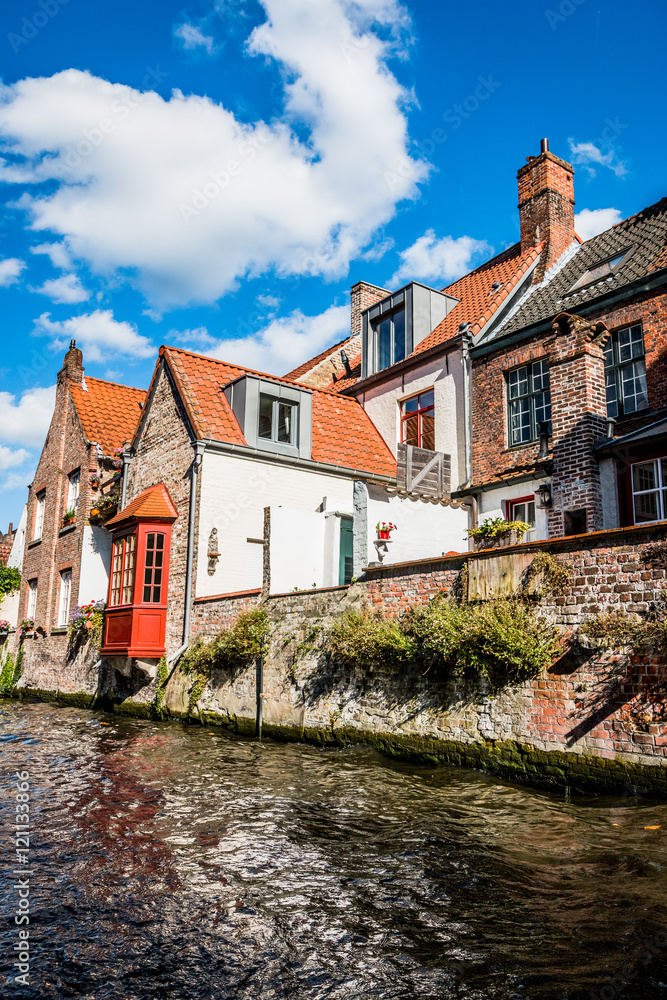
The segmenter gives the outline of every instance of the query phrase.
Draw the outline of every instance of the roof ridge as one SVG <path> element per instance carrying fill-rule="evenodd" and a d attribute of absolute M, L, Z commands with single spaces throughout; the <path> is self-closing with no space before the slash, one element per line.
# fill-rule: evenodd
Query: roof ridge
<path fill-rule="evenodd" d="M 277 382 L 283 383 L 289 386 L 302 386 L 312 392 L 318 392 L 327 393 L 340 398 L 339 394 L 326 389 L 311 386 L 307 383 L 296 380 L 289 380 L 282 376 L 277 376 L 264 372 L 244 367 L 231 362 L 226 362 L 221 359 L 216 358 L 179 348 L 175 348 L 168 345 L 161 345 L 159 352 L 168 351 L 184 354 L 204 361 L 211 362 L 224 366 L 228 368 L 232 368 L 244 374 L 256 375 L 263 378 Z"/>
<path fill-rule="evenodd" d="M 112 381 L 91 376 L 85 376 L 86 383 L 93 382 L 100 383 L 136 392 L 146 393 L 147 390 L 136 387 L 126 385 Z M 74 385 L 79 383 L 70 383 Z"/>

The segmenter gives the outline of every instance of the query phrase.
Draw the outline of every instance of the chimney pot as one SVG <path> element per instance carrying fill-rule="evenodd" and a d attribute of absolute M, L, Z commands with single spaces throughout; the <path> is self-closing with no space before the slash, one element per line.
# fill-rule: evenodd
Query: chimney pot
<path fill-rule="evenodd" d="M 547 138 L 543 138 L 542 140 L 541 138 L 541 153 L 548 152 L 549 150 L 549 141 Z"/>

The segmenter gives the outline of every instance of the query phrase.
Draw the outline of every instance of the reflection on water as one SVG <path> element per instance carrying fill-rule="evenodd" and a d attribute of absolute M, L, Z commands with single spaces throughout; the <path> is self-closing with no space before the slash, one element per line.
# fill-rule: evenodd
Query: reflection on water
<path fill-rule="evenodd" d="M 4 832 L 14 815 L 12 774 L 25 767 L 31 773 L 34 828 L 31 932 L 34 944 L 30 987 L 3 987 L 3 996 L 134 1000 L 220 998 L 295 1000 L 410 1000 L 555 1000 L 667 998 L 667 805 L 631 800 L 559 799 L 464 770 L 419 768 L 389 762 L 369 749 L 325 751 L 301 745 L 264 744 L 174 724 L 133 721 L 61 707 L 0 702 L 0 775 Z M 8 976 L 16 934 L 10 918 L 14 911 L 13 852 L 5 831 L 0 848 L 2 866 L 0 960 Z"/>

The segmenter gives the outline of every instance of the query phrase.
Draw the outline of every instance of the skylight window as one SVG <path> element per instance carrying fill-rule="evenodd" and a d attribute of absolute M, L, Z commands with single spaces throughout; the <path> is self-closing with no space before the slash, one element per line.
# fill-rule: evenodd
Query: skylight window
<path fill-rule="evenodd" d="M 596 265 L 588 270 L 571 286 L 570 291 L 571 292 L 604 279 L 610 276 L 627 256 L 630 251 L 626 250 L 621 253 Z"/>

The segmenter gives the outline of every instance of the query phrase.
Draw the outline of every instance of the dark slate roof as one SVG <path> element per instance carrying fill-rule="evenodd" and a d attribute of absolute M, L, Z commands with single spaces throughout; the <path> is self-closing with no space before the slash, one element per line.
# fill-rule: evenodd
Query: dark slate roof
<path fill-rule="evenodd" d="M 667 197 L 582 244 L 562 268 L 555 268 L 542 286 L 534 286 L 515 313 L 491 334 L 490 340 L 515 332 L 551 318 L 561 312 L 575 313 L 584 305 L 637 279 L 643 278 L 667 265 Z M 593 284 L 571 291 L 573 284 L 590 269 L 626 250 L 631 250 L 615 272 Z"/>

